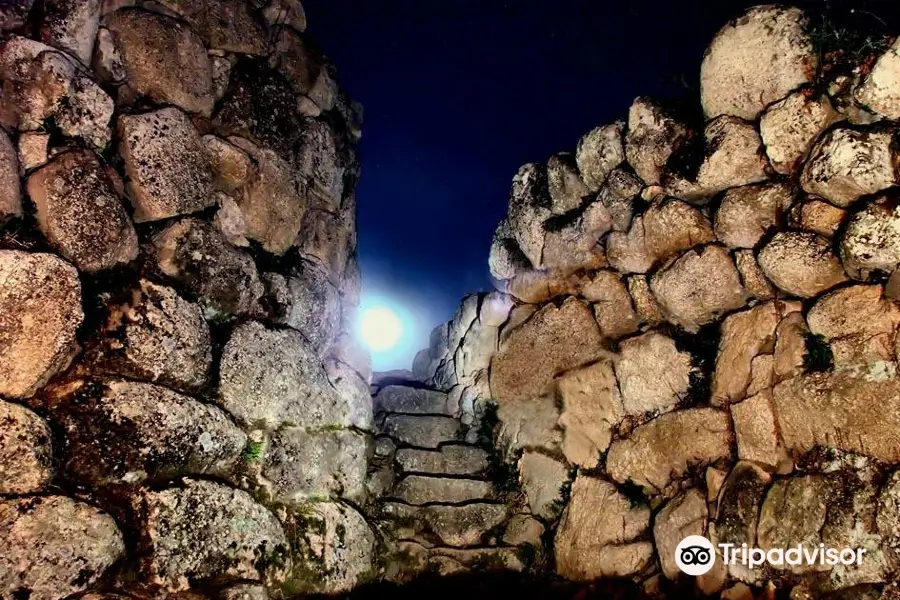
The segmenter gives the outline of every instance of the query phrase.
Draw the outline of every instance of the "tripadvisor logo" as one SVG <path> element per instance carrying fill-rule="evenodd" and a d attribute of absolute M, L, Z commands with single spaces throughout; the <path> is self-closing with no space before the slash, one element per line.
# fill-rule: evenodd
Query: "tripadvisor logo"
<path fill-rule="evenodd" d="M 834 566 L 839 564 L 846 565 L 861 565 L 866 549 L 841 548 L 827 548 L 823 543 L 816 546 L 805 546 L 801 544 L 785 549 L 781 548 L 764 549 L 723 543 L 718 545 L 718 553 L 725 565 L 741 564 L 752 570 L 767 564 L 780 567 L 787 565 L 809 565 Z M 679 569 L 688 575 L 697 576 L 705 574 L 713 568 L 716 560 L 717 548 L 704 536 L 692 535 L 683 539 L 675 549 L 675 560 Z"/>

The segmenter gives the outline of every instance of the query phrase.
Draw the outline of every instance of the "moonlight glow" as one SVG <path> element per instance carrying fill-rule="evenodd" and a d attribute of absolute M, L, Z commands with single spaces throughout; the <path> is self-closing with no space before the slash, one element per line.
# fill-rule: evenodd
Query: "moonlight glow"
<path fill-rule="evenodd" d="M 400 319 L 394 311 L 385 307 L 373 307 L 364 310 L 360 318 L 359 331 L 363 342 L 374 352 L 381 352 L 393 349 L 399 342 L 403 334 L 403 326 Z"/>

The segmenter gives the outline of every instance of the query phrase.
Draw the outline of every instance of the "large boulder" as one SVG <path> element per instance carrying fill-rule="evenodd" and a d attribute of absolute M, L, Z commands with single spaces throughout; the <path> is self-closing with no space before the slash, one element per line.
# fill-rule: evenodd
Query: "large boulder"
<path fill-rule="evenodd" d="M 108 380 L 101 383 L 79 381 L 66 400 L 60 399 L 64 407 L 54 413 L 54 419 L 65 431 L 63 466 L 68 476 L 92 487 L 132 484 L 189 474 L 228 475 L 238 461 L 248 438 L 224 412 L 217 408 L 158 386 L 124 380 Z"/>
<path fill-rule="evenodd" d="M 197 219 L 189 218 L 174 222 L 153 238 L 154 258 L 160 271 L 186 288 L 198 297 L 206 317 L 222 319 L 230 315 L 243 315 L 249 313 L 264 291 L 255 264 L 249 255 L 231 246 L 213 226 Z"/>
<path fill-rule="evenodd" d="M 795 92 L 783 100 L 769 107 L 760 119 L 760 131 L 771 165 L 779 174 L 790 175 L 798 168 L 820 135 L 834 123 L 842 119 L 833 107 L 827 95 L 811 96 L 803 92 Z"/>
<path fill-rule="evenodd" d="M 675 261 L 654 274 L 650 281 L 650 287 L 661 308 L 670 321 L 690 331 L 695 331 L 701 326 L 714 320 L 721 315 L 741 307 L 745 304 L 746 294 L 733 260 L 727 250 L 717 245 L 708 245 L 685 253 Z"/>
<path fill-rule="evenodd" d="M 0 400 L 0 477 L 0 494 L 25 494 L 41 492 L 48 486 L 53 475 L 53 457 L 51 432 L 47 424 L 38 416 L 30 410 L 22 406 Z"/>
<path fill-rule="evenodd" d="M 212 112 L 214 101 L 211 64 L 202 40 L 185 22 L 162 14 L 138 9 L 124 8 L 113 13 L 105 19 L 104 25 L 113 35 L 121 54 L 130 87 L 139 94 L 147 96 L 157 103 L 174 105 L 188 112 L 199 113 L 208 117 Z"/>
<path fill-rule="evenodd" d="M 89 349 L 88 355 L 95 369 L 103 373 L 118 374 L 133 378 L 163 384 L 183 391 L 196 391 L 206 386 L 213 361 L 209 328 L 198 306 L 185 300 L 172 289 L 142 279 L 132 291 L 131 297 L 122 303 L 111 306 L 101 335 Z"/>
<path fill-rule="evenodd" d="M 185 114 L 175 108 L 170 107 L 147 113 L 119 116 L 117 128 L 122 141 L 120 148 L 129 182 L 129 190 L 137 222 L 153 221 L 199 211 L 215 204 L 211 183 L 212 178 L 204 143 L 199 133 Z"/>
<path fill-rule="evenodd" d="M 547 165 L 548 189 L 552 203 L 551 209 L 554 214 L 562 215 L 578 209 L 581 205 L 584 198 L 589 195 L 590 191 L 583 181 L 574 157 L 571 153 L 561 153 L 553 156 L 549 159 Z"/>
<path fill-rule="evenodd" d="M 773 401 L 777 422 L 786 447 L 797 452 L 807 452 L 822 444 L 842 450 L 864 454 L 886 462 L 895 462 L 900 452 L 900 379 L 875 369 L 861 374 L 848 372 L 812 373 L 784 381 L 773 389 Z"/>
<path fill-rule="evenodd" d="M 803 298 L 813 297 L 847 280 L 843 267 L 827 239 L 809 232 L 779 232 L 761 249 L 758 255 L 759 265 L 768 279 L 780 289 L 791 295 Z"/>
<path fill-rule="evenodd" d="M 625 151 L 623 141 L 624 122 L 617 122 L 611 124 L 595 128 L 581 138 L 577 146 L 576 157 L 577 167 L 583 182 L 591 192 L 596 192 L 603 186 L 611 172 L 625 160 Z"/>
<path fill-rule="evenodd" d="M 350 430 L 319 430 L 285 426 L 273 433 L 266 447 L 262 475 L 269 482 L 273 497 L 278 503 L 299 504 L 309 499 L 340 495 L 353 501 L 362 502 L 365 494 L 364 487 L 366 472 L 368 443 L 366 437 Z"/>
<path fill-rule="evenodd" d="M 312 262 L 300 261 L 286 278 L 274 273 L 264 274 L 263 278 L 267 284 L 267 293 L 264 297 L 272 309 L 269 317 L 273 322 L 290 327 L 302 333 L 309 344 L 319 355 L 324 355 L 331 346 L 341 329 L 341 300 L 338 290 L 331 284 L 325 271 L 318 265 Z"/>
<path fill-rule="evenodd" d="M 597 322 L 604 337 L 611 339 L 617 339 L 633 333 L 638 329 L 639 321 L 634 309 L 629 291 L 619 275 L 613 271 L 601 270 L 587 276 L 581 289 L 581 295 L 585 300 L 592 302 Z"/>
<path fill-rule="evenodd" d="M 573 298 L 566 300 L 560 308 L 550 304 L 541 309 L 525 323 L 513 330 L 501 344 L 499 351 L 492 360 L 490 376 L 490 386 L 496 400 L 501 404 L 525 400 L 542 395 L 548 388 L 557 374 L 590 362 L 603 355 L 602 337 L 593 313 L 584 303 Z"/>
<path fill-rule="evenodd" d="M 821 475 L 808 475 L 775 481 L 769 489 L 761 506 L 757 531 L 759 547 L 767 551 L 773 548 L 789 548 L 800 544 L 808 548 L 817 547 L 822 540 L 821 532 L 826 522 L 830 499 L 833 491 L 833 482 Z M 785 567 L 795 572 L 804 572 L 820 569 L 818 565 L 801 564 Z"/>
<path fill-rule="evenodd" d="M 438 538 L 443 545 L 454 547 L 482 546 L 482 540 L 488 532 L 502 525 L 509 513 L 509 508 L 502 504 L 476 503 L 459 506 L 446 506 L 438 505 L 416 508 L 397 503 L 386 503 L 382 508 L 383 514 L 402 522 L 417 521 Z"/>
<path fill-rule="evenodd" d="M 898 40 L 878 58 L 871 71 L 862 83 L 856 90 L 855 96 L 858 101 L 875 112 L 891 120 L 900 120 L 900 76 L 900 40 Z"/>
<path fill-rule="evenodd" d="M 509 455 L 526 448 L 543 449 L 552 452 L 557 450 L 562 440 L 561 432 L 558 428 L 560 415 L 554 394 L 549 392 L 542 395 L 501 404 L 497 413 L 501 424 L 498 437 L 499 447 L 503 448 Z"/>
<path fill-rule="evenodd" d="M 691 468 L 731 457 L 733 437 L 728 413 L 710 408 L 692 408 L 665 414 L 635 429 L 629 438 L 614 441 L 610 447 L 607 459 L 607 471 L 614 480 L 620 483 L 630 481 L 651 493 L 659 493 L 675 480 L 683 475 Z"/>
<path fill-rule="evenodd" d="M 328 62 L 326 58 L 306 37 L 287 27 L 277 27 L 273 35 L 274 47 L 269 63 L 274 65 L 286 76 L 298 98 L 296 102 L 300 111 L 307 115 L 315 117 L 324 111 L 328 111 L 336 106 L 338 91 L 333 75 L 333 68 Z"/>
<path fill-rule="evenodd" d="M 851 217 L 840 241 L 840 254 L 847 272 L 857 279 L 869 279 L 875 270 L 887 273 L 893 271 L 900 262 L 900 214 L 889 199 L 885 198 L 872 202 L 864 209 Z"/>
<path fill-rule="evenodd" d="M 134 260 L 138 254 L 138 237 L 109 176 L 93 152 L 86 150 L 74 150 L 58 156 L 48 164 L 31 174 L 27 182 L 28 194 L 36 206 L 38 226 L 51 244 L 80 270 L 91 273 L 111 268 Z"/>
<path fill-rule="evenodd" d="M 730 407 L 735 431 L 738 459 L 752 461 L 774 471 L 790 465 L 791 461 L 780 440 L 772 400 L 772 393 L 770 389 L 764 389 L 758 393 Z"/>
<path fill-rule="evenodd" d="M 286 423 L 301 427 L 347 426 L 348 407 L 327 380 L 320 359 L 311 349 L 300 333 L 290 330 L 278 330 L 268 329 L 258 322 L 252 321 L 236 327 L 223 350 L 219 375 L 219 403 L 241 423 L 250 426 L 277 427 Z"/>
<path fill-rule="evenodd" d="M 81 287 L 77 272 L 71 265 L 53 255 L 4 250 L 0 252 L 0 356 L 0 395 L 15 398 L 29 398 L 58 372 L 66 367 L 77 352 L 76 332 L 83 319 L 81 303 Z"/>
<path fill-rule="evenodd" d="M 143 571 L 148 578 L 173 591 L 187 589 L 190 581 L 208 581 L 238 579 L 280 583 L 290 565 L 289 544 L 281 525 L 272 513 L 254 501 L 248 493 L 209 481 L 186 479 L 179 486 L 157 491 L 145 491 L 136 501 L 141 515 L 140 546 L 144 554 Z"/>
<path fill-rule="evenodd" d="M 636 201 L 643 187 L 642 181 L 629 171 L 622 168 L 616 168 L 608 176 L 605 183 L 597 194 L 595 202 L 599 202 L 610 216 L 612 229 L 616 231 L 628 231 L 634 214 Z"/>
<path fill-rule="evenodd" d="M 898 183 L 896 168 L 898 161 L 894 148 L 894 133 L 889 130 L 859 130 L 847 128 L 838 128 L 831 131 L 818 142 L 804 168 L 801 178 L 801 184 L 808 193 L 817 195 L 840 207 L 847 207 L 864 196 L 882 191 Z"/>
<path fill-rule="evenodd" d="M 551 520 L 558 516 L 559 506 L 563 501 L 563 492 L 564 486 L 569 480 L 569 473 L 566 463 L 534 451 L 526 451 L 518 461 L 519 481 L 531 514 L 541 518 Z"/>
<path fill-rule="evenodd" d="M 653 526 L 653 534 L 655 543 L 664 575 L 670 579 L 676 579 L 681 572 L 675 560 L 677 546 L 685 538 L 690 535 L 705 535 L 708 515 L 706 500 L 702 491 L 693 488 L 668 502 L 656 515 Z"/>
<path fill-rule="evenodd" d="M 100 18 L 101 0 L 49 0 L 42 5 L 41 20 L 39 31 L 40 37 L 43 42 L 65 51 L 74 56 L 85 65 L 90 65 Z"/>
<path fill-rule="evenodd" d="M 559 396 L 563 406 L 558 422 L 563 428 L 563 453 L 571 463 L 590 469 L 596 467 L 601 455 L 608 448 L 616 427 L 625 415 L 622 405 L 622 398 L 611 361 L 603 360 L 582 368 L 573 370 L 560 377 L 558 384 Z"/>
<path fill-rule="evenodd" d="M 211 49 L 242 54 L 261 54 L 265 52 L 267 39 L 261 21 L 252 9 L 252 4 L 239 0 L 161 0 L 161 4 L 179 15 L 192 25 Z"/>
<path fill-rule="evenodd" d="M 10 598 L 23 594 L 35 600 L 60 600 L 83 591 L 96 584 L 113 564 L 124 556 L 125 547 L 122 535 L 112 517 L 89 505 L 61 496 L 48 496 L 4 500 L 0 501 L 0 595 Z"/>
<path fill-rule="evenodd" d="M 715 241 L 715 235 L 708 218 L 698 209 L 676 198 L 653 202 L 642 215 L 644 243 L 647 253 L 655 264 L 686 249 Z"/>
<path fill-rule="evenodd" d="M 538 267 L 542 264 L 544 241 L 544 223 L 552 214 L 550 210 L 551 200 L 549 194 L 546 168 L 535 164 L 529 163 L 520 168 L 513 180 L 508 205 L 508 222 L 512 238 L 517 242 L 519 248 L 533 266 Z"/>
<path fill-rule="evenodd" d="M 741 17 L 731 22 L 720 30 L 707 50 L 701 68 L 701 99 L 705 115 L 710 119 L 722 115 L 731 115 L 753 121 L 768 105 L 785 97 L 793 90 L 811 81 L 817 75 L 818 55 L 807 32 L 805 16 L 800 9 L 771 5 L 753 7 Z"/>
<path fill-rule="evenodd" d="M 654 266 L 654 258 L 647 249 L 647 239 L 643 215 L 635 216 L 627 232 L 613 231 L 606 239 L 606 252 L 610 265 L 622 274 L 636 273 L 640 274 L 647 273 Z"/>
<path fill-rule="evenodd" d="M 293 164 L 306 187 L 320 207 L 327 210 L 336 211 L 340 209 L 344 193 L 345 172 L 347 168 L 342 157 L 337 131 L 324 120 L 310 119 L 305 122 L 296 147 Z"/>
<path fill-rule="evenodd" d="M 629 111 L 625 152 L 629 163 L 641 179 L 648 185 L 657 185 L 661 183 L 666 172 L 666 168 L 671 158 L 691 140 L 692 136 L 686 125 L 677 120 L 653 101 L 647 98 L 636 98 Z"/>
<path fill-rule="evenodd" d="M 779 183 L 750 185 L 731 189 L 726 192 L 715 216 L 715 230 L 718 240 L 731 248 L 754 248 L 770 229 L 777 227 L 784 222 L 784 217 L 793 201 L 794 191 L 789 185 Z"/>
<path fill-rule="evenodd" d="M 635 575 L 649 565 L 654 554 L 652 544 L 636 540 L 649 529 L 651 513 L 648 507 L 633 504 L 631 500 L 618 491 L 614 485 L 601 479 L 582 475 L 576 478 L 571 489 L 571 499 L 559 525 L 554 543 L 557 573 L 567 579 L 585 581 L 606 577 Z"/>
<path fill-rule="evenodd" d="M 304 257 L 322 265 L 328 273 L 329 279 L 335 286 L 339 284 L 347 266 L 354 263 L 352 259 L 356 241 L 356 231 L 354 223 L 346 213 L 337 214 L 320 210 L 307 210 L 300 228 L 304 235 L 299 235 L 295 243 Z"/>
<path fill-rule="evenodd" d="M 624 412 L 628 415 L 642 417 L 648 413 L 655 414 L 671 411 L 686 397 L 691 384 L 692 357 L 688 352 L 680 351 L 672 339 L 658 332 L 651 332 L 626 340 L 620 344 L 620 352 L 615 364 L 615 373 L 621 393 Z"/>
<path fill-rule="evenodd" d="M 792 219 L 801 229 L 815 233 L 829 239 L 833 239 L 848 220 L 848 211 L 821 200 L 811 199 L 792 209 Z"/>

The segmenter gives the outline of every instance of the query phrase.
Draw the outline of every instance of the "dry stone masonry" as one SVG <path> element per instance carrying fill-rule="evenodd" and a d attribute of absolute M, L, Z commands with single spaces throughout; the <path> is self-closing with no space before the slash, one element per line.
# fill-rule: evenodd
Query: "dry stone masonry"
<path fill-rule="evenodd" d="M 724 26 L 709 46 L 701 68 L 702 124 L 647 97 L 636 98 L 625 119 L 591 130 L 568 152 L 520 168 L 513 181 L 507 216 L 496 229 L 488 263 L 501 291 L 465 297 L 454 319 L 436 329 L 412 366 L 417 385 L 445 392 L 460 422 L 459 438 L 496 444 L 490 477 L 510 511 L 496 529 L 505 543 L 519 544 L 524 568 L 577 581 L 629 578 L 650 597 L 793 598 L 895 598 L 900 591 L 896 485 L 900 472 L 900 375 L 900 226 L 900 124 L 900 40 L 871 38 L 865 51 L 828 52 L 813 21 L 797 8 L 760 5 Z M 722 564 L 696 580 L 680 574 L 672 555 L 679 540 L 692 534 L 766 549 L 797 544 L 866 548 L 866 559 L 858 566 L 750 569 Z M 403 444 L 424 444 L 424 430 Z"/>
<path fill-rule="evenodd" d="M 368 357 L 350 336 L 359 294 L 355 222 L 356 142 L 360 135 L 361 109 L 337 87 L 333 65 L 307 36 L 304 11 L 298 1 L 190 0 L 13 0 L 0 6 L 0 510 L 0 599 L 56 600 L 86 593 L 86 598 L 261 598 L 344 592 L 376 576 L 376 534 L 360 510 L 367 502 L 366 477 L 374 430 Z"/>

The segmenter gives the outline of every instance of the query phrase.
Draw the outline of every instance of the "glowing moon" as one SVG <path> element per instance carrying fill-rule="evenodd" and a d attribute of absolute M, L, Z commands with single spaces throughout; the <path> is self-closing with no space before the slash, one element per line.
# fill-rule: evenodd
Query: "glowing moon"
<path fill-rule="evenodd" d="M 372 351 L 381 352 L 393 349 L 401 339 L 403 332 L 403 327 L 400 319 L 395 312 L 385 307 L 374 307 L 365 310 L 361 315 L 359 326 L 360 335 L 363 341 Z"/>

